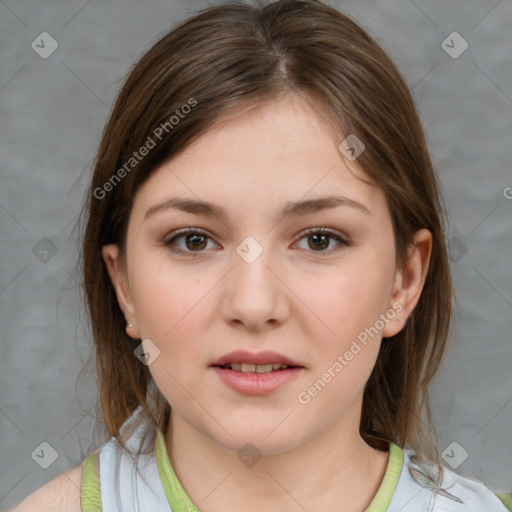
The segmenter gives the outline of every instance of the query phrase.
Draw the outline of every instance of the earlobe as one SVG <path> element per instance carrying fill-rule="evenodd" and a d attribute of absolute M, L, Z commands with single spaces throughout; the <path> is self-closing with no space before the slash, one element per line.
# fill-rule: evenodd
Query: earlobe
<path fill-rule="evenodd" d="M 415 233 L 413 240 L 409 246 L 408 251 L 408 258 L 406 263 L 402 269 L 397 269 L 392 294 L 390 298 L 390 307 L 396 311 L 396 315 L 386 325 L 383 331 L 383 337 L 392 337 L 400 332 L 419 301 L 425 282 L 429 266 L 432 247 L 432 236 L 429 230 L 425 229 L 421 229 Z"/>
<path fill-rule="evenodd" d="M 138 330 L 135 314 L 135 310 L 133 304 L 127 281 L 127 278 L 119 256 L 119 247 L 114 244 L 102 246 L 102 255 L 113 286 L 117 297 L 118 303 L 127 321 L 127 332 L 131 337 L 136 338 L 140 337 Z"/>

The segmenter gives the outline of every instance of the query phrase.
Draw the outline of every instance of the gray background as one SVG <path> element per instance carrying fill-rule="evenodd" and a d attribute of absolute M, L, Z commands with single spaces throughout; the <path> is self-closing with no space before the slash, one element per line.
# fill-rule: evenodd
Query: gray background
<path fill-rule="evenodd" d="M 74 268 L 77 256 L 75 223 L 99 137 L 123 77 L 135 59 L 173 25 L 209 4 L 199 1 L 35 0 L 0 0 L 0 144 L 1 158 L 0 177 L 0 507 L 5 510 L 77 462 L 104 441 L 92 438 L 95 395 L 94 363 L 79 374 L 91 353 Z M 469 454 L 457 472 L 482 479 L 495 491 L 512 491 L 512 343 L 512 257 L 512 169 L 512 4 L 511 0 L 405 1 L 401 0 L 329 2 L 358 21 L 395 60 L 413 91 L 449 209 L 453 270 L 458 300 L 452 347 L 436 386 L 435 410 L 442 451 L 453 442 L 460 444 L 447 450 L 452 461 Z M 45 60 L 30 45 L 44 31 L 58 41 L 58 49 Z M 470 45 L 457 59 L 449 56 L 441 45 L 454 30 Z M 55 449 L 59 457 L 45 470 L 39 466 L 31 454 L 45 441 Z M 460 42 L 448 43 L 458 49 Z"/>

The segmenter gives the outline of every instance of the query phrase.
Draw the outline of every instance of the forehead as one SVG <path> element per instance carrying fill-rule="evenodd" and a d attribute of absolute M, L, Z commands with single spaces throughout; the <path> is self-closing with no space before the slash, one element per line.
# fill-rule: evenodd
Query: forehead
<path fill-rule="evenodd" d="M 367 205 L 368 209 L 379 205 L 383 198 L 382 192 L 375 185 L 369 185 L 359 178 L 369 179 L 356 161 L 350 161 L 341 154 L 338 147 L 340 142 L 328 125 L 329 121 L 316 104 L 296 96 L 288 96 L 281 100 L 260 105 L 234 115 L 203 135 L 182 153 L 156 169 L 138 191 L 134 207 L 134 214 L 143 215 L 150 207 L 171 197 L 179 196 L 208 201 L 222 206 L 229 211 L 231 206 L 239 213 L 252 210 L 277 212 L 288 202 L 335 194 L 339 194 Z"/>

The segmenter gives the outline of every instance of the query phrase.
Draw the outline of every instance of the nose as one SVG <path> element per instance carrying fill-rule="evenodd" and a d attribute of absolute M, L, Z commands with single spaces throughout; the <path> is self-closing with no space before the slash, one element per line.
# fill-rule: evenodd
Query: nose
<path fill-rule="evenodd" d="M 286 287 L 282 269 L 276 259 L 272 257 L 271 251 L 264 248 L 259 249 L 253 242 L 249 241 L 247 245 L 241 244 L 233 255 L 233 269 L 225 276 L 221 314 L 228 323 L 235 325 L 243 325 L 247 329 L 253 331 L 262 331 L 274 328 L 284 322 L 289 314 L 288 298 L 291 292 Z"/>

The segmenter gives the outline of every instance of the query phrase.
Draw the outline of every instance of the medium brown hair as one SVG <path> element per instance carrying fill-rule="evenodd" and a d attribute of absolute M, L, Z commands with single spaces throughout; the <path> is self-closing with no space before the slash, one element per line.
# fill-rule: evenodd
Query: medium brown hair
<path fill-rule="evenodd" d="M 136 191 L 158 166 L 182 152 L 205 133 L 244 109 L 274 101 L 288 94 L 298 94 L 322 111 L 339 144 L 348 134 L 355 134 L 366 146 L 357 161 L 371 181 L 384 191 L 393 222 L 397 266 L 405 265 L 408 245 L 416 231 L 424 227 L 432 233 L 433 243 L 429 268 L 421 298 L 399 334 L 383 340 L 375 367 L 365 387 L 359 434 L 373 447 L 386 450 L 389 441 L 409 447 L 439 463 L 431 417 L 428 386 L 441 363 L 449 334 L 453 293 L 445 240 L 443 203 L 420 120 L 406 82 L 383 49 L 354 21 L 322 2 L 311 0 L 283 0 L 268 4 L 231 4 L 206 9 L 179 24 L 151 47 L 134 66 L 121 89 L 103 133 L 80 221 L 85 228 L 82 238 L 81 259 L 86 306 L 94 339 L 102 421 L 109 437 L 114 436 L 125 446 L 118 429 L 140 404 L 158 429 L 166 429 L 171 408 L 156 386 L 147 367 L 133 354 L 140 341 L 126 335 L 124 318 L 100 250 L 104 244 L 119 244 L 121 258 L 125 258 L 127 226 Z M 134 165 L 132 153 L 151 140 L 156 145 Z M 179 121 L 171 126 L 169 120 L 186 103 L 195 107 L 180 111 Z M 166 126 L 160 135 L 155 129 Z"/>

